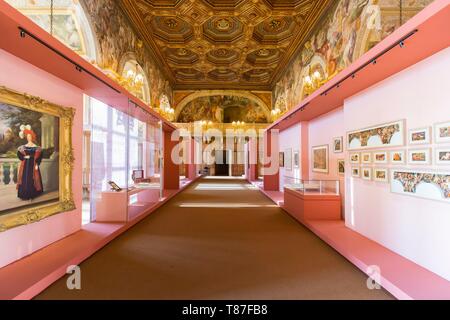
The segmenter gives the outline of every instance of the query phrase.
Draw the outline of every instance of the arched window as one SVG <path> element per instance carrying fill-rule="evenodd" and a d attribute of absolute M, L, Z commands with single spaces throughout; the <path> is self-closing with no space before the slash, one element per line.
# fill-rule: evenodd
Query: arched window
<path fill-rule="evenodd" d="M 88 19 L 79 1 L 80 0 L 53 0 L 53 21 L 51 18 L 51 0 L 7 0 L 5 1 L 14 7 L 56 38 L 90 62 L 93 63 L 97 61 L 95 41 L 94 35 L 88 21 Z"/>
<path fill-rule="evenodd" d="M 149 85 L 148 80 L 142 67 L 134 60 L 129 60 L 124 63 L 122 72 L 121 77 L 121 84 L 125 86 L 130 92 L 143 101 L 148 104 L 150 104 L 150 96 Z"/>

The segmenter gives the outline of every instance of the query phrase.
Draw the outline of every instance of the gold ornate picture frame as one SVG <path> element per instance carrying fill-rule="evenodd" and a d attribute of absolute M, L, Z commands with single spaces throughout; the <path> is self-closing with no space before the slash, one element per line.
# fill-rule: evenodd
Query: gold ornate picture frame
<path fill-rule="evenodd" d="M 72 130 L 75 113 L 75 109 L 61 106 L 54 104 L 35 96 L 19 93 L 0 85 L 0 104 L 15 108 L 20 108 L 47 115 L 51 118 L 59 120 L 58 125 L 59 130 L 58 141 L 58 160 L 54 162 L 59 164 L 56 171 L 59 173 L 57 191 L 58 198 L 44 202 L 31 203 L 25 207 L 9 210 L 4 213 L 0 212 L 0 233 L 12 228 L 37 222 L 56 214 L 73 210 L 76 208 L 73 197 L 72 184 L 72 175 L 74 164 L 74 159 L 72 141 Z M 12 173 L 11 178 L 20 175 Z M 14 180 L 9 183 L 16 183 Z"/>

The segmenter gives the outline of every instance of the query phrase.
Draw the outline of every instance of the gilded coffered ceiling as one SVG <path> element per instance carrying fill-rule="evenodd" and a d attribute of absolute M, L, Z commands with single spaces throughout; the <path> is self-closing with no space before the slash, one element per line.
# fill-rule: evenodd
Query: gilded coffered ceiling
<path fill-rule="evenodd" d="M 279 77 L 331 1 L 327 0 L 119 0 L 124 11 L 144 41 L 149 44 L 156 57 L 166 70 L 174 89 L 242 89 L 271 90 L 275 82 Z"/>

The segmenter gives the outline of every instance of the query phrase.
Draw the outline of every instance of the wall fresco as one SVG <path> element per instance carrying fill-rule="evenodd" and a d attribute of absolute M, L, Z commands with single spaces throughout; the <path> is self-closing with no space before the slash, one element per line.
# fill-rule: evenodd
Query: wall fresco
<path fill-rule="evenodd" d="M 247 123 L 268 123 L 270 120 L 266 118 L 263 108 L 255 102 L 247 98 L 234 96 L 211 96 L 207 97 L 200 97 L 187 104 L 180 113 L 176 122 L 186 123 L 204 120 L 211 121 L 218 123 L 231 123 L 234 121 L 243 121 Z"/>
<path fill-rule="evenodd" d="M 333 77 L 370 49 L 429 4 L 432 0 L 382 0 L 340 0 L 331 6 L 325 16 L 318 25 L 309 40 L 305 42 L 303 48 L 287 69 L 284 75 L 274 88 L 273 102 L 282 101 L 286 109 L 291 109 L 301 102 L 304 98 Z M 320 74 L 320 78 L 312 87 L 303 82 L 306 75 L 312 75 L 316 71 Z"/>

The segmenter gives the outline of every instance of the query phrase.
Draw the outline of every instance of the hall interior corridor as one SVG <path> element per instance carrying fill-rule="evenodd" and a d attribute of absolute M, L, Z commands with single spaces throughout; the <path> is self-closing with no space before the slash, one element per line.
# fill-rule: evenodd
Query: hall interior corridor
<path fill-rule="evenodd" d="M 367 285 L 367 276 L 303 226 L 278 207 L 244 179 L 207 177 L 197 181 L 141 222 L 114 240 L 80 265 L 82 290 L 68 290 L 66 284 L 67 276 L 60 279 L 35 298 L 38 299 L 211 299 L 215 300 L 234 299 L 394 299 L 384 290 L 368 290 Z"/>

